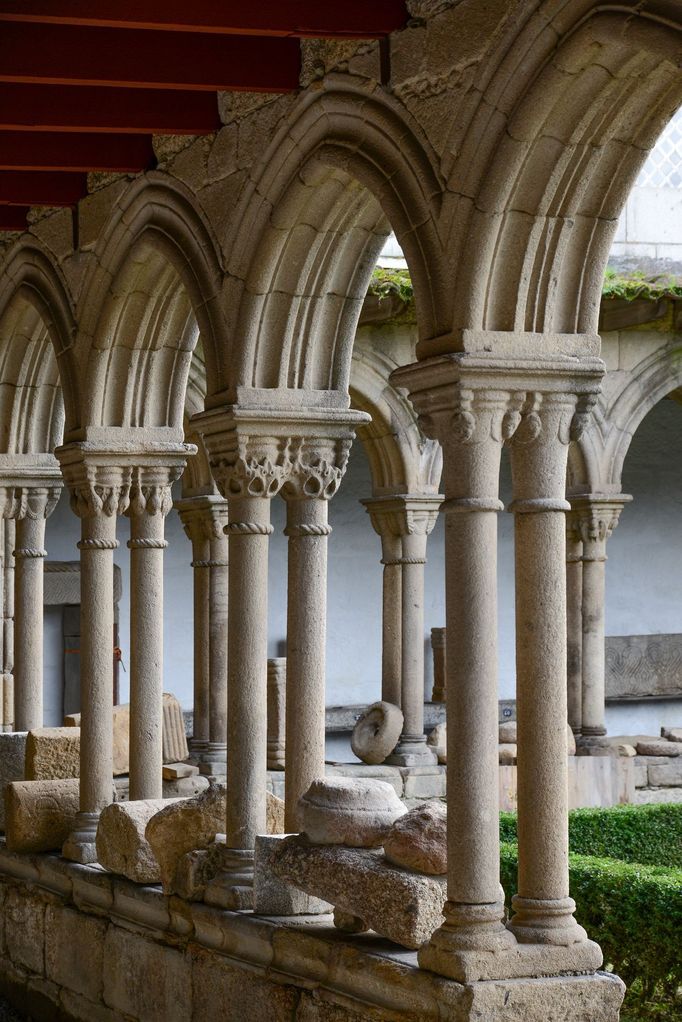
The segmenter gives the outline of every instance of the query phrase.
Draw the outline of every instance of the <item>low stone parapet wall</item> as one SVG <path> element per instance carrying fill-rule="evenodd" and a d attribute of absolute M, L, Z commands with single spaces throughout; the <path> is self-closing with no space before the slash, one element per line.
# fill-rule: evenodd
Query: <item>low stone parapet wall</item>
<path fill-rule="evenodd" d="M 464 986 L 416 968 L 416 954 L 395 948 L 371 933 L 352 938 L 332 929 L 330 917 L 299 917 L 295 922 L 235 913 L 163 895 L 159 887 L 141 887 L 103 872 L 100 868 L 69 863 L 56 856 L 11 855 L 0 844 L 0 991 L 29 1016 L 42 1019 L 73 1019 L 88 1022 L 225 1022 L 432 1022 L 446 1018 L 455 1022 L 484 1017 L 488 1022 L 545 1022 L 549 1018 L 570 1018 L 571 1022 L 615 1022 L 623 992 L 619 979 L 602 974 L 485 982 Z"/>

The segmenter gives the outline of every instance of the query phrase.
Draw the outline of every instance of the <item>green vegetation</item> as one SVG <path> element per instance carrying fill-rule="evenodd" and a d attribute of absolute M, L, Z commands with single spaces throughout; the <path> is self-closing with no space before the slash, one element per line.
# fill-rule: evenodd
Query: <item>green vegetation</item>
<path fill-rule="evenodd" d="M 369 288 L 369 293 L 382 299 L 396 294 L 407 304 L 412 302 L 414 297 L 413 287 L 408 269 L 393 269 L 376 267 L 373 272 Z"/>
<path fill-rule="evenodd" d="M 658 300 L 662 298 L 682 298 L 682 277 L 670 275 L 663 275 L 647 276 L 643 271 L 632 271 L 625 274 L 607 266 L 602 291 L 602 297 L 609 299 L 617 298 L 632 301 L 636 299 Z"/>
<path fill-rule="evenodd" d="M 570 889 L 577 906 L 577 918 L 604 950 L 605 966 L 622 977 L 628 987 L 621 1017 L 622 1022 L 678 1022 L 682 1016 L 682 849 L 682 805 L 653 805 L 575 810 L 569 814 Z M 516 814 L 506 813 L 501 814 L 501 880 L 509 899 L 516 892 L 517 870 Z"/>
<path fill-rule="evenodd" d="M 623 805 L 605 809 L 579 809 L 569 813 L 569 846 L 571 851 L 583 855 L 614 859 L 646 865 L 682 868 L 682 804 L 658 804 L 643 806 Z M 502 813 L 500 820 L 500 835 L 503 842 L 516 842 L 516 813 Z"/>

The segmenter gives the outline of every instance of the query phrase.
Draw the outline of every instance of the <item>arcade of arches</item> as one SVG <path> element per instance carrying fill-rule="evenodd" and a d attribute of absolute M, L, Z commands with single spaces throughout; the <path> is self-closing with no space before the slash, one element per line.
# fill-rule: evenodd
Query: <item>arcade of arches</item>
<path fill-rule="evenodd" d="M 43 727 L 43 590 L 52 512 L 65 488 L 80 528 L 80 766 L 76 810 L 60 853 L 0 852 L 5 941 L 15 943 L 5 980 L 71 1018 L 317 1020 L 463 1019 L 616 1022 L 624 985 L 602 966 L 601 949 L 576 921 L 568 884 L 566 721 L 584 742 L 604 735 L 604 549 L 627 499 L 620 482 L 630 440 L 647 412 L 682 383 L 677 334 L 659 332 L 637 346 L 625 330 L 598 334 L 602 279 L 621 208 L 649 151 L 682 100 L 682 1 L 628 0 L 605 7 L 590 0 L 409 0 L 409 21 L 379 41 L 301 39 L 300 87 L 275 93 L 219 93 L 220 126 L 210 134 L 154 139 L 156 167 L 139 174 L 91 174 L 77 206 L 31 208 L 27 229 L 0 233 L 0 482 L 4 558 L 3 719 L 13 734 Z M 355 442 L 367 455 L 373 484 L 366 503 L 384 563 L 382 699 L 402 707 L 403 729 L 389 763 L 415 775 L 435 764 L 424 723 L 424 567 L 429 535 L 442 515 L 447 647 L 447 901 L 417 954 L 372 935 L 346 933 L 312 905 L 287 913 L 260 909 L 255 889 L 271 890 L 255 851 L 268 826 L 268 576 L 272 502 L 284 500 L 288 554 L 286 697 L 282 720 L 285 832 L 303 830 L 302 796 L 325 775 L 325 665 L 328 516 Z M 200 896 L 182 897 L 102 870 L 97 827 L 113 801 L 114 555 L 123 516 L 130 520 L 130 802 L 162 799 L 164 522 L 177 511 L 191 544 L 194 584 L 194 706 L 192 754 L 227 775 L 222 832 L 207 852 L 214 869 Z M 519 888 L 508 912 L 500 882 L 498 816 L 497 521 L 504 509 L 514 520 Z M 388 307 L 367 294 L 373 267 L 391 231 L 401 244 L 413 283 L 416 323 L 392 344 L 375 340 Z M 376 880 L 370 894 L 391 919 L 408 895 Z M 498 484 L 503 447 L 511 465 L 513 495 L 505 509 Z"/>

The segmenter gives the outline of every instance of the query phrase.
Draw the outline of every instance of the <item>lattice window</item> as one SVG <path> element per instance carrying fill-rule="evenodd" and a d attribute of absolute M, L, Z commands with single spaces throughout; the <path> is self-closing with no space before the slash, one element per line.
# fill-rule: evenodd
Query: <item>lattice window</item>
<path fill-rule="evenodd" d="M 672 188 L 682 188 L 682 109 L 674 115 L 655 145 L 641 171 L 635 185 L 641 187 Z"/>

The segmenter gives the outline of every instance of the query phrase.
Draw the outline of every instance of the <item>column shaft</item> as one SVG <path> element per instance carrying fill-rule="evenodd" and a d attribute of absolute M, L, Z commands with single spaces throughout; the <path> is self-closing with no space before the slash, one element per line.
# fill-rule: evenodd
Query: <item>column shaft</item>
<path fill-rule="evenodd" d="M 256 834 L 265 833 L 266 820 L 267 676 L 267 616 L 269 534 L 273 531 L 270 522 L 270 502 L 268 498 L 239 496 L 229 499 L 229 587 L 231 612 L 228 619 L 228 716 L 226 845 L 228 849 L 244 853 L 237 857 L 244 865 L 237 873 L 247 880 L 252 862 Z"/>
<path fill-rule="evenodd" d="M 324 777 L 325 753 L 325 679 L 326 645 L 327 545 L 327 538 L 331 530 L 327 523 L 327 501 L 319 498 L 292 498 L 287 501 L 288 569 L 287 664 L 285 763 L 285 830 L 300 831 L 302 825 L 297 801 L 308 789 L 313 781 Z"/>
<path fill-rule="evenodd" d="M 402 700 L 402 582 L 401 539 L 386 530 L 381 534 L 383 573 L 382 615 L 382 700 L 401 707 Z"/>
<path fill-rule="evenodd" d="M 2 581 L 4 594 L 2 632 L 3 630 L 3 716 L 5 727 L 10 730 L 14 730 L 14 579 L 15 569 L 13 551 L 15 547 L 15 524 L 14 520 L 6 519 L 4 523 L 4 572 Z"/>
<path fill-rule="evenodd" d="M 586 736 L 606 735 L 605 718 L 605 553 L 603 543 L 587 541 L 584 545 L 582 573 L 582 734 Z"/>
<path fill-rule="evenodd" d="M 582 678 L 583 643 L 582 622 L 583 571 L 582 560 L 582 543 L 574 528 L 569 528 L 567 532 L 567 554 L 566 567 L 567 589 L 567 699 L 568 721 L 574 733 L 578 735 L 582 732 L 583 715 Z"/>
<path fill-rule="evenodd" d="M 227 537 L 221 532 L 221 536 L 214 536 L 210 541 L 209 598 L 209 755 L 214 759 L 224 760 L 226 755 L 227 730 L 228 646 L 228 592 L 229 578 Z"/>
<path fill-rule="evenodd" d="M 36 518 L 26 516 L 17 520 L 16 527 L 15 572 L 15 618 L 17 625 L 15 632 L 14 671 L 14 683 L 15 729 L 22 731 L 43 727 L 43 562 L 46 552 L 43 548 L 45 532 L 45 519 L 42 515 Z"/>
<path fill-rule="evenodd" d="M 131 600 L 130 635 L 131 646 L 130 661 L 130 800 L 162 798 L 163 650 L 163 552 L 167 544 L 164 539 L 164 514 L 142 510 L 130 514 L 131 527 L 130 552 Z"/>
<path fill-rule="evenodd" d="M 74 831 L 65 843 L 62 853 L 66 858 L 84 863 L 96 861 L 95 835 L 100 811 L 112 801 L 113 755 L 113 678 L 114 594 L 113 551 L 118 545 L 116 538 L 116 515 L 102 514 L 82 517 L 81 524 L 81 663 L 80 810 Z"/>
<path fill-rule="evenodd" d="M 193 707 L 193 734 L 191 745 L 194 754 L 201 754 L 206 748 L 209 738 L 209 657 L 210 635 L 209 621 L 210 609 L 210 569 L 207 564 L 210 554 L 209 540 L 203 537 L 192 540 L 193 560 L 192 564 L 193 570 L 194 667 Z"/>

